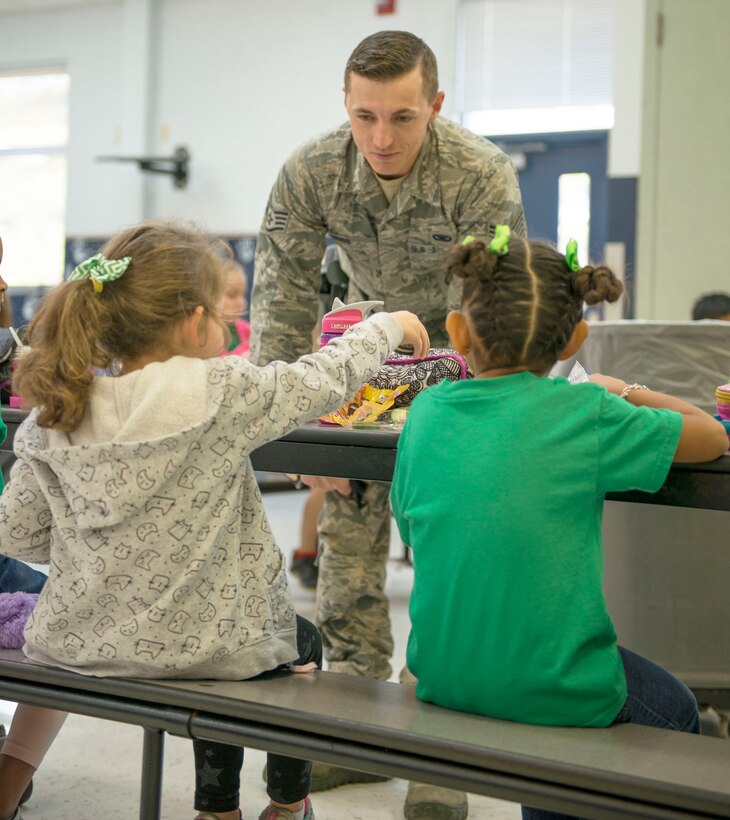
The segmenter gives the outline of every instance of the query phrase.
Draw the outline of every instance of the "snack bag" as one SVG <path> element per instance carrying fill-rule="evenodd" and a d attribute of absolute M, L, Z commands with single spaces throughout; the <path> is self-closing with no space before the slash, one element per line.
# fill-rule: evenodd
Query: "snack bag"
<path fill-rule="evenodd" d="M 408 384 L 398 386 L 394 389 L 383 389 L 374 387 L 366 383 L 351 400 L 338 410 L 320 417 L 320 423 L 345 426 L 375 422 L 380 416 L 392 407 L 397 397 L 408 389 Z"/>

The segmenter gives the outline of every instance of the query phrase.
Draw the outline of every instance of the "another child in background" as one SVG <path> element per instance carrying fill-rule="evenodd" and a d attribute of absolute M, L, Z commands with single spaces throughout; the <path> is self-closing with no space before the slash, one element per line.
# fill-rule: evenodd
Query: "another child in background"
<path fill-rule="evenodd" d="M 21 592 L 38 593 L 44 584 L 46 576 L 23 563 L 0 555 L 0 593 L 11 592 Z M 0 315 L 5 316 L 5 310 L 8 302 L 7 297 L 8 285 L 0 274 Z M 6 426 L 0 415 L 0 443 L 4 442 L 7 435 Z M 2 238 L 0 238 L 0 265 L 3 258 L 3 247 Z M 0 492 L 2 492 L 4 482 L 2 473 L 0 471 Z M 10 333 L 4 326 L 0 329 L 0 333 L 7 333 L 10 337 Z M 14 349 L 14 344 L 9 342 L 8 347 Z"/>
<path fill-rule="evenodd" d="M 248 356 L 250 344 L 250 323 L 242 318 L 247 308 L 247 300 L 246 296 L 247 282 L 246 272 L 240 264 L 234 260 L 230 259 L 225 262 L 225 283 L 221 303 L 221 314 L 230 334 L 230 340 L 227 346 L 227 352 L 232 355 L 241 355 Z"/>
<path fill-rule="evenodd" d="M 702 320 L 706 319 L 730 321 L 730 294 L 722 292 L 706 293 L 698 298 L 693 306 L 692 313 L 693 320 Z"/>
<path fill-rule="evenodd" d="M 310 488 L 307 492 L 307 497 L 302 509 L 302 516 L 299 529 L 299 544 L 292 554 L 290 570 L 293 575 L 298 578 L 299 582 L 304 589 L 315 591 L 318 577 L 318 568 L 316 562 L 319 546 L 319 535 L 318 526 L 319 518 L 324 502 L 325 491 L 318 488 Z"/>
<path fill-rule="evenodd" d="M 8 286 L 2 276 L 0 276 L 0 327 L 7 328 L 12 324 L 12 314 L 11 305 L 7 295 Z M 0 236 L 0 263 L 2 262 L 3 252 L 3 246 L 2 239 Z"/>
<path fill-rule="evenodd" d="M 7 737 L 3 737 L 0 756 L 0 818 L 12 820 L 22 820 L 18 807 L 27 802 L 32 792 L 32 778 L 61 728 L 67 716 L 66 713 L 26 704 L 18 704 Z"/>
<path fill-rule="evenodd" d="M 683 684 L 650 662 L 619 646 L 602 591 L 601 515 L 605 493 L 635 489 L 653 492 L 661 487 L 673 461 L 709 461 L 721 455 L 728 445 L 724 428 L 710 416 L 686 402 L 599 374 L 583 385 L 545 377 L 556 361 L 576 354 L 588 332 L 581 306 L 619 298 L 623 287 L 607 267 L 579 266 L 573 242 L 567 258 L 548 245 L 512 237 L 499 225 L 494 242 L 471 241 L 456 251 L 448 270 L 464 282 L 462 307 L 448 315 L 447 326 L 454 348 L 465 355 L 476 377 L 472 380 L 440 383 L 416 397 L 400 438 L 390 500 L 402 538 L 413 549 L 414 581 L 410 604 L 411 630 L 407 652 L 408 668 L 417 676 L 417 697 L 454 709 L 532 724 L 605 727 L 618 722 L 633 722 L 698 733 L 699 717 L 694 697 Z M 564 816 L 524 807 L 524 818 Z"/>
<path fill-rule="evenodd" d="M 295 614 L 287 583 L 284 559 L 271 534 L 249 457 L 253 449 L 336 407 L 353 395 L 403 339 L 425 353 L 428 334 L 413 313 L 377 314 L 320 351 L 288 364 L 279 361 L 260 368 L 237 356 L 222 357 L 226 327 L 219 310 L 224 281 L 220 241 L 171 224 L 149 223 L 123 231 L 49 294 L 29 329 L 30 349 L 15 371 L 15 390 L 34 409 L 15 435 L 16 461 L 0 505 L 0 552 L 50 564 L 50 575 L 25 629 L 25 653 L 32 659 L 85 674 L 164 678 L 247 679 L 271 670 L 311 671 L 321 663 L 321 643 L 315 627 Z M 206 820 L 239 818 L 239 780 L 243 749 L 196 740 L 196 806 Z M 270 803 L 260 818 L 313 818 L 308 792 L 311 763 L 273 754 L 268 757 Z M 93 368 L 107 369 L 114 363 L 121 376 L 94 376 Z"/>
<path fill-rule="evenodd" d="M 0 728 L 0 818 L 20 818 L 16 808 L 28 800 L 32 791 L 32 776 L 67 716 L 63 713 L 25 704 L 19 704 L 16 709 L 9 735 L 5 735 L 4 726 Z M 0 555 L 0 593 L 25 592 L 35 594 L 41 591 L 46 579 L 45 575 L 22 562 Z M 0 315 L 6 316 L 5 310 L 8 285 L 0 275 Z M 4 441 L 8 430 L 0 417 L 0 442 Z M 3 245 L 0 237 L 0 264 L 3 257 Z M 0 493 L 3 488 L 3 478 L 0 472 Z"/>

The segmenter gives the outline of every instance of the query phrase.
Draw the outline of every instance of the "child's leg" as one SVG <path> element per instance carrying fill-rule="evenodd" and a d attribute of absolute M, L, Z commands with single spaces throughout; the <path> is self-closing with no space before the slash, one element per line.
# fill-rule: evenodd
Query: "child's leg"
<path fill-rule="evenodd" d="M 242 748 L 208 741 L 193 740 L 196 771 L 195 809 L 220 815 L 226 812 L 237 812 L 239 804 L 240 774 L 244 753 Z M 274 803 L 287 806 L 294 804 L 297 809 L 309 791 L 311 762 L 277 755 L 268 755 L 267 766 L 269 787 L 268 793 Z M 314 661 L 320 670 L 322 666 L 322 647 L 320 635 L 314 625 L 297 615 L 297 645 L 299 656 L 294 665 L 305 665 Z"/>
<path fill-rule="evenodd" d="M 267 792 L 273 805 L 285 806 L 297 810 L 301 808 L 302 802 L 309 794 L 311 776 L 312 762 L 270 753 L 267 756 Z M 318 669 L 322 669 L 322 642 L 318 631 L 312 623 L 297 615 L 297 645 L 300 657 L 293 663 L 301 666 L 314 662 Z"/>
<path fill-rule="evenodd" d="M 680 681 L 664 669 L 631 651 L 619 646 L 619 651 L 624 667 L 627 683 L 627 698 L 613 724 L 626 722 L 691 733 L 700 733 L 700 720 L 696 701 L 691 691 Z M 522 811 L 523 820 L 568 820 L 573 816 L 524 807 Z"/>
<path fill-rule="evenodd" d="M 5 738 L 0 756 L 0 818 L 12 816 L 22 796 L 66 718 L 68 714 L 25 704 L 18 704 L 7 738 Z"/>
<path fill-rule="evenodd" d="M 318 525 L 319 516 L 324 502 L 324 491 L 319 489 L 310 489 L 302 513 L 302 518 L 300 526 L 299 545 L 292 555 L 291 572 L 298 577 L 301 584 L 305 589 L 316 589 L 318 574 L 318 569 L 315 563 L 317 558 L 319 542 Z"/>
<path fill-rule="evenodd" d="M 209 741 L 193 740 L 196 775 L 195 800 L 194 806 L 195 810 L 221 815 L 227 812 L 237 812 L 239 805 L 240 775 L 244 752 L 243 748 Z"/>
<path fill-rule="evenodd" d="M 22 562 L 5 556 L 0 556 L 0 592 L 18 592 L 39 593 L 47 580 L 47 576 Z"/>
<path fill-rule="evenodd" d="M 628 695 L 626 702 L 613 723 L 628 722 L 672 730 L 700 734 L 700 720 L 696 700 L 688 687 L 664 669 L 631 651 L 619 646 L 619 650 L 626 674 Z"/>

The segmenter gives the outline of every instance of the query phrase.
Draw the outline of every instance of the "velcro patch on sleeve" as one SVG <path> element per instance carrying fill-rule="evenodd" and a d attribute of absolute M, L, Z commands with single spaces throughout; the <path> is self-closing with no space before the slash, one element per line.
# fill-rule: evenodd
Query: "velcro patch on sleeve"
<path fill-rule="evenodd" d="M 285 210 L 277 210 L 270 206 L 267 210 L 265 222 L 265 229 L 270 232 L 284 231 L 287 225 L 289 216 L 289 212 Z"/>

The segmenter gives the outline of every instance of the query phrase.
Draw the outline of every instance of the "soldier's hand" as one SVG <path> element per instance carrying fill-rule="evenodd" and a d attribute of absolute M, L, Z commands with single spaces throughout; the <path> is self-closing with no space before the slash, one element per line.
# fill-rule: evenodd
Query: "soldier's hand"
<path fill-rule="evenodd" d="M 413 358 L 422 358 L 426 356 L 430 346 L 430 342 L 427 330 L 415 314 L 408 311 L 397 311 L 390 314 L 399 322 L 404 334 L 402 345 L 411 345 L 414 349 Z"/>
<path fill-rule="evenodd" d="M 346 496 L 351 495 L 350 479 L 321 476 L 307 475 L 300 475 L 299 479 L 301 483 L 313 489 L 319 489 L 325 491 L 334 491 Z"/>

